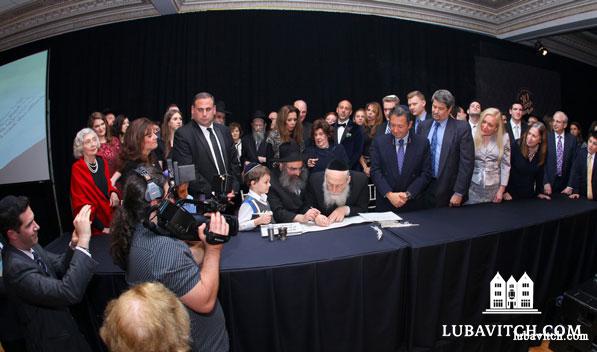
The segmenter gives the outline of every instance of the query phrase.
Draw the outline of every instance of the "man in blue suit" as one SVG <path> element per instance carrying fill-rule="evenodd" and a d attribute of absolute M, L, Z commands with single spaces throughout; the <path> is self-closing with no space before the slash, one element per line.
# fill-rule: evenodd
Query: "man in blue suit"
<path fill-rule="evenodd" d="M 574 199 L 582 196 L 590 200 L 595 200 L 597 195 L 597 169 L 595 162 L 595 158 L 597 150 L 597 132 L 591 131 L 587 144 L 587 148 L 581 149 L 578 154 L 574 163 L 571 173 L 569 186 L 573 189 L 573 193 L 569 197 Z"/>
<path fill-rule="evenodd" d="M 408 211 L 417 209 L 415 200 L 422 192 L 430 181 L 431 175 L 431 164 L 429 152 L 429 144 L 425 136 L 417 135 L 410 130 L 413 124 L 413 118 L 406 109 L 398 106 L 390 114 L 389 120 L 390 134 L 380 136 L 374 140 L 371 150 L 371 176 L 376 187 L 376 211 Z"/>
<path fill-rule="evenodd" d="M 352 111 L 352 104 L 347 100 L 343 100 L 338 103 L 336 111 L 338 115 L 338 119 L 334 127 L 333 139 L 336 144 L 342 144 L 349 159 L 349 166 L 351 170 L 356 170 L 360 167 L 359 160 L 360 156 L 362 155 L 364 143 L 364 136 L 362 127 L 355 124 L 350 118 Z"/>
<path fill-rule="evenodd" d="M 562 193 L 568 195 L 572 194 L 573 189 L 569 187 L 571 170 L 577 153 L 577 143 L 575 137 L 565 131 L 568 121 L 567 115 L 564 112 L 558 111 L 553 114 L 553 133 L 547 133 L 547 155 L 545 163 L 544 188 L 544 193 L 548 195 L 558 193 Z"/>
<path fill-rule="evenodd" d="M 463 198 L 467 195 L 473 172 L 475 155 L 474 146 L 470 127 L 467 122 L 451 119 L 450 114 L 455 105 L 455 98 L 449 91 L 441 89 L 435 92 L 432 97 L 432 119 L 427 119 L 420 124 L 419 134 L 429 139 L 432 174 L 432 180 L 423 197 L 424 206 L 428 208 L 450 206 L 460 206 L 463 202 Z"/>

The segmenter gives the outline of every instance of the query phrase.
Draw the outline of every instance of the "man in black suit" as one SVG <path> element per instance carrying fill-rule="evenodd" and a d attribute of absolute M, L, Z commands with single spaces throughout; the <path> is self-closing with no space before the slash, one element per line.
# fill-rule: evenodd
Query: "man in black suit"
<path fill-rule="evenodd" d="M 408 93 L 407 98 L 408 107 L 412 116 L 413 116 L 414 122 L 412 127 L 413 129 L 413 133 L 418 133 L 419 128 L 421 123 L 426 120 L 427 117 L 425 97 L 420 91 L 416 90 Z"/>
<path fill-rule="evenodd" d="M 302 125 L 303 135 L 303 140 L 306 147 L 312 144 L 311 137 L 310 139 L 311 133 L 312 123 L 306 120 L 308 111 L 307 103 L 303 100 L 298 100 L 294 101 L 293 106 L 299 110 L 299 120 Z"/>
<path fill-rule="evenodd" d="M 368 178 L 364 173 L 356 171 L 350 171 L 346 162 L 338 159 L 333 159 L 323 172 L 318 172 L 313 174 L 309 177 L 308 188 L 306 199 L 306 205 L 317 209 L 321 212 L 315 219 L 316 224 L 322 226 L 327 226 L 335 222 L 340 222 L 347 216 L 367 212 L 369 199 L 368 182 Z"/>
<path fill-rule="evenodd" d="M 523 113 L 523 109 L 522 104 L 518 102 L 513 102 L 509 111 L 511 117 L 506 125 L 506 128 L 512 147 L 520 145 L 520 140 L 521 136 L 525 133 L 528 128 L 527 124 L 523 123 L 522 119 Z"/>
<path fill-rule="evenodd" d="M 400 99 L 396 95 L 393 94 L 385 96 L 382 100 L 382 106 L 385 122 L 381 125 L 377 127 L 375 137 L 376 138 L 381 135 L 390 134 L 389 122 L 389 118 L 390 114 L 400 103 Z"/>
<path fill-rule="evenodd" d="M 320 212 L 314 208 L 309 208 L 305 202 L 305 196 L 308 176 L 308 172 L 303 164 L 303 158 L 300 152 L 300 148 L 293 140 L 280 145 L 280 155 L 278 161 L 278 169 L 271 169 L 271 186 L 268 195 L 268 201 L 276 222 L 280 223 L 297 222 L 304 223 L 315 220 L 315 218 Z"/>
<path fill-rule="evenodd" d="M 79 331 L 68 307 L 81 301 L 90 280 L 97 262 L 92 259 L 88 249 L 91 235 L 90 205 L 84 206 L 74 220 L 75 230 L 72 235 L 70 247 L 66 253 L 58 255 L 45 251 L 38 243 L 38 233 L 39 227 L 35 220 L 27 198 L 23 197 L 7 196 L 0 200 L 0 231 L 8 239 L 8 245 L 2 250 L 4 284 L 12 303 L 16 305 L 18 317 L 24 333 L 28 351 L 90 351 L 89 346 Z"/>
<path fill-rule="evenodd" d="M 203 92 L 196 95 L 191 106 L 192 120 L 175 132 L 172 159 L 182 165 L 194 164 L 196 179 L 189 184 L 189 191 L 196 199 L 202 195 L 209 197 L 214 193 L 227 192 L 228 200 L 232 199 L 239 188 L 239 182 L 234 175 L 240 174 L 240 167 L 229 129 L 222 124 L 214 124 L 214 117 L 216 110 L 214 103 L 214 97 L 209 93 Z M 221 189 L 219 181 L 223 175 L 227 175 L 230 182 L 226 190 Z"/>
<path fill-rule="evenodd" d="M 247 134 L 242 137 L 242 149 L 243 151 L 242 160 L 243 165 L 253 162 L 263 164 L 265 164 L 266 160 L 265 124 L 264 120 L 265 114 L 258 110 L 253 114 L 253 118 L 251 124 L 252 133 Z"/>
<path fill-rule="evenodd" d="M 359 160 L 363 152 L 364 140 L 364 133 L 362 127 L 354 123 L 350 117 L 352 113 L 352 104 L 347 100 L 343 100 L 338 103 L 336 111 L 338 115 L 338 119 L 334 127 L 333 139 L 336 144 L 342 144 L 349 159 L 349 168 L 355 170 L 360 167 Z"/>
<path fill-rule="evenodd" d="M 376 187 L 376 211 L 409 211 L 417 208 L 415 200 L 423 191 L 431 179 L 431 164 L 429 152 L 429 144 L 425 136 L 416 134 L 411 129 L 413 125 L 413 116 L 399 105 L 390 115 L 390 126 L 391 134 L 380 136 L 374 140 L 371 150 L 371 176 Z"/>
<path fill-rule="evenodd" d="M 595 162 L 595 158 L 597 150 L 597 132 L 591 130 L 587 143 L 587 147 L 580 150 L 577 156 L 571 173 L 569 186 L 574 190 L 569 197 L 574 199 L 582 196 L 590 200 L 595 200 L 597 189 L 597 170 Z"/>
<path fill-rule="evenodd" d="M 553 132 L 547 134 L 547 155 L 545 163 L 544 190 L 545 194 L 550 195 L 557 193 L 562 193 L 568 195 L 572 194 L 573 189 L 569 187 L 571 170 L 577 154 L 577 143 L 575 137 L 565 131 L 568 122 L 568 118 L 564 112 L 558 111 L 554 113 L 552 126 Z"/>
<path fill-rule="evenodd" d="M 460 206 L 463 202 L 463 198 L 467 195 L 473 172 L 475 155 L 474 145 L 470 127 L 467 122 L 451 119 L 450 114 L 455 104 L 455 98 L 449 91 L 441 89 L 434 93 L 432 99 L 432 118 L 424 121 L 419 133 L 428 138 L 430 145 L 430 151 L 432 175 L 432 180 L 423 197 L 424 207 Z"/>

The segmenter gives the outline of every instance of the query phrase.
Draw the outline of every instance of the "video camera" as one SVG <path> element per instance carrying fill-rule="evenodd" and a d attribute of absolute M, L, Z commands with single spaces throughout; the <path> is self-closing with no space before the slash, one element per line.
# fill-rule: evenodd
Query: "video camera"
<path fill-rule="evenodd" d="M 204 215 L 207 213 L 222 212 L 227 208 L 227 201 L 226 194 L 229 189 L 229 176 L 216 176 L 212 185 L 214 191 L 211 198 L 205 200 L 193 199 L 181 199 L 173 203 L 169 200 L 174 194 L 176 188 L 181 184 L 195 180 L 195 165 L 187 165 L 179 166 L 177 162 L 167 159 L 168 170 L 164 173 L 168 180 L 169 189 L 167 194 L 156 208 L 157 212 L 157 226 L 152 230 L 160 234 L 174 237 L 186 241 L 198 241 L 197 228 L 204 223 L 206 224 L 205 234 L 207 243 L 212 244 L 219 244 L 228 242 L 231 236 L 235 236 L 238 232 L 238 220 L 236 216 L 222 214 L 229 226 L 228 236 L 212 233 L 209 229 L 210 219 Z M 195 204 L 197 211 L 194 215 L 184 208 L 184 204 Z"/>

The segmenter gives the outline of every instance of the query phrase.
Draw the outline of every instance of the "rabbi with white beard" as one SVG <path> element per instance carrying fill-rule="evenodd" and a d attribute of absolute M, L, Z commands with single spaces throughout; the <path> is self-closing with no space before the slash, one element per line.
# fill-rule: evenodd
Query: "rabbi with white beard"
<path fill-rule="evenodd" d="M 353 216 L 363 212 L 367 212 L 369 199 L 368 182 L 368 178 L 364 173 L 356 171 L 350 171 L 346 162 L 341 160 L 335 159 L 329 163 L 324 172 L 319 172 L 311 175 L 309 180 L 306 198 L 306 206 L 318 209 L 321 213 L 315 217 L 315 223 L 320 226 L 328 226 L 335 222 L 340 222 L 347 216 Z"/>

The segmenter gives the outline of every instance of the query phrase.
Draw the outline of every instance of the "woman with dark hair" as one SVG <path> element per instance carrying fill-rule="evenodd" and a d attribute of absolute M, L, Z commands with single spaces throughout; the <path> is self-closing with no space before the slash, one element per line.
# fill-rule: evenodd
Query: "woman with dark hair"
<path fill-rule="evenodd" d="M 269 168 L 277 166 L 276 158 L 277 160 L 279 157 L 279 148 L 281 144 L 293 140 L 299 145 L 301 153 L 305 149 L 303 138 L 302 124 L 298 121 L 299 111 L 297 108 L 291 105 L 285 105 L 279 110 L 276 122 L 277 129 L 271 131 L 266 140 L 267 145 L 266 154 L 268 165 Z"/>
<path fill-rule="evenodd" d="M 582 134 L 582 130 L 581 126 L 579 122 L 574 121 L 570 123 L 570 134 L 574 136 L 577 140 L 577 145 L 578 145 L 580 149 L 585 148 L 587 147 L 587 143 L 585 142 L 583 137 Z"/>
<path fill-rule="evenodd" d="M 92 232 L 94 235 L 101 234 L 108 234 L 110 231 L 109 227 L 112 217 L 112 207 L 119 205 L 119 199 L 117 191 L 109 180 L 109 172 L 108 167 L 101 156 L 97 156 L 100 145 L 99 139 L 94 131 L 89 128 L 84 128 L 77 133 L 73 143 L 73 151 L 74 157 L 78 160 L 72 165 L 70 186 L 71 206 L 74 217 L 86 204 L 91 206 L 91 212 L 90 216 Z"/>
<path fill-rule="evenodd" d="M 550 199 L 548 195 L 543 194 L 543 186 L 544 166 L 547 153 L 547 135 L 548 131 L 543 123 L 537 122 L 531 126 L 521 137 L 521 144 L 520 148 L 514 147 L 511 151 L 511 164 L 510 177 L 506 192 L 503 196 L 504 200 L 520 199 L 537 197 L 545 199 Z"/>
<path fill-rule="evenodd" d="M 119 114 L 116 118 L 113 127 L 112 135 L 118 138 L 121 144 L 124 143 L 124 136 L 130 124 L 130 122 L 128 118 L 123 114 Z"/>
<path fill-rule="evenodd" d="M 173 147 L 174 137 L 175 131 L 183 125 L 182 116 L 178 110 L 172 110 L 167 111 L 164 116 L 161 128 L 161 138 L 158 149 L 162 150 L 162 161 L 166 160 L 171 157 L 171 152 Z"/>
<path fill-rule="evenodd" d="M 121 190 L 130 174 L 140 165 L 153 166 L 158 166 L 157 159 L 153 152 L 157 147 L 157 135 L 155 132 L 155 123 L 144 117 L 135 120 L 131 123 L 125 135 L 125 139 L 120 152 L 120 166 L 119 170 L 122 175 L 118 181 Z"/>
<path fill-rule="evenodd" d="M 371 145 L 376 134 L 377 129 L 384 121 L 380 104 L 376 102 L 371 102 L 366 105 L 366 117 L 364 125 L 364 140 L 363 153 L 359 159 L 359 163 L 364 173 L 370 177 L 371 156 L 370 151 Z"/>
<path fill-rule="evenodd" d="M 183 303 L 189 314 L 191 325 L 192 351 L 229 351 L 229 344 L 223 311 L 217 297 L 219 282 L 219 267 L 222 245 L 213 245 L 206 241 L 205 233 L 206 225 L 202 224 L 197 231 L 197 241 L 186 243 L 169 234 L 163 235 L 154 228 L 156 216 L 151 206 L 158 204 L 163 196 L 153 193 L 148 199 L 146 193 L 150 181 L 161 185 L 164 179 L 158 169 L 151 167 L 145 167 L 142 176 L 136 172 L 128 177 L 124 187 L 122 206 L 117 209 L 114 214 L 111 231 L 112 236 L 111 253 L 115 263 L 125 270 L 127 282 L 131 285 L 147 282 L 159 282 L 174 293 Z M 228 235 L 229 227 L 222 215 L 217 213 L 211 215 L 209 228 L 210 232 L 221 235 Z"/>
<path fill-rule="evenodd" d="M 325 170 L 330 161 L 335 159 L 342 160 L 347 163 L 349 160 L 347 155 L 343 146 L 338 144 L 330 145 L 330 141 L 333 141 L 332 134 L 333 130 L 324 119 L 318 119 L 313 122 L 311 132 L 311 137 L 314 144 L 306 148 L 305 155 L 306 163 L 310 173 L 313 173 Z"/>
<path fill-rule="evenodd" d="M 99 138 L 100 146 L 97 155 L 103 158 L 107 163 L 111 177 L 116 172 L 119 152 L 121 146 L 118 138 L 112 138 L 111 129 L 106 119 L 102 113 L 98 112 L 93 112 L 88 119 L 88 127 L 94 130 Z"/>

